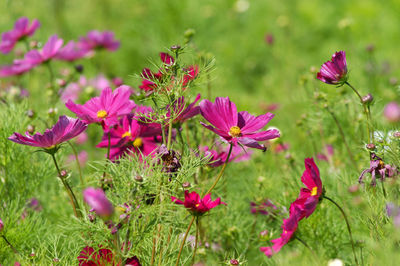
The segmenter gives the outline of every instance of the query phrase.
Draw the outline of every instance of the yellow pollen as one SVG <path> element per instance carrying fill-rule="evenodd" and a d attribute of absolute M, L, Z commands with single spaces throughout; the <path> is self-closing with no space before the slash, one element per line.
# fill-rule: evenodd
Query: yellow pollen
<path fill-rule="evenodd" d="M 230 128 L 229 135 L 233 137 L 240 137 L 241 135 L 241 130 L 238 126 L 234 126 Z"/>
<path fill-rule="evenodd" d="M 97 117 L 100 118 L 104 118 L 108 115 L 106 111 L 105 110 L 101 110 L 97 112 Z"/>
<path fill-rule="evenodd" d="M 122 136 L 122 138 L 127 137 L 131 137 L 131 133 L 129 131 L 125 132 Z"/>
<path fill-rule="evenodd" d="M 311 191 L 311 196 L 313 196 L 317 195 L 317 190 L 318 188 L 317 187 L 313 187 Z"/>
<path fill-rule="evenodd" d="M 142 139 L 140 137 L 136 138 L 133 142 L 133 146 L 136 148 L 138 148 L 142 147 L 143 143 Z"/>
<path fill-rule="evenodd" d="M 199 207 L 200 204 L 199 203 L 195 205 L 196 208 Z"/>

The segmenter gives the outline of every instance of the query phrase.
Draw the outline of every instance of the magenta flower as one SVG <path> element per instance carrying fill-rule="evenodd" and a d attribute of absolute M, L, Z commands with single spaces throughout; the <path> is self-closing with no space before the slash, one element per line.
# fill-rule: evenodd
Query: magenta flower
<path fill-rule="evenodd" d="M 185 73 L 183 77 L 182 83 L 182 87 L 184 91 L 185 90 L 188 83 L 196 78 L 199 72 L 199 67 L 196 65 L 192 66 L 187 67 L 189 68 L 184 69 Z"/>
<path fill-rule="evenodd" d="M 43 134 L 37 133 L 32 136 L 27 131 L 25 136 L 18 133 L 15 133 L 7 139 L 20 144 L 43 148 L 48 151 L 55 151 L 58 149 L 58 145 L 71 139 L 75 137 L 81 133 L 87 128 L 87 124 L 82 121 L 78 119 L 71 118 L 66 116 L 61 116 L 58 121 L 51 129 L 47 129 Z"/>
<path fill-rule="evenodd" d="M 347 82 L 348 77 L 347 74 L 348 73 L 346 60 L 346 56 L 344 51 L 334 53 L 331 60 L 324 63 L 321 67 L 320 72 L 317 73 L 317 79 L 318 79 L 325 83 L 330 84 L 338 85 L 340 86 Z"/>
<path fill-rule="evenodd" d="M 154 91 L 157 87 L 157 86 L 156 82 L 162 80 L 162 76 L 163 76 L 161 72 L 156 72 L 158 73 L 153 72 L 148 68 L 144 68 L 141 75 L 142 79 L 142 84 L 138 87 L 142 90 L 146 92 L 150 92 Z"/>
<path fill-rule="evenodd" d="M 114 33 L 110 31 L 106 31 L 102 32 L 95 30 L 88 32 L 86 36 L 80 38 L 78 45 L 82 50 L 88 51 L 98 49 L 105 49 L 111 51 L 115 51 L 119 48 L 120 44 L 120 42 L 116 41 L 114 38 Z"/>
<path fill-rule="evenodd" d="M 131 93 L 130 87 L 124 85 L 119 87 L 113 92 L 111 88 L 107 88 L 102 91 L 100 97 L 95 97 L 91 99 L 83 105 L 76 104 L 70 100 L 67 101 L 66 106 L 69 109 L 73 112 L 81 119 L 88 123 L 100 123 L 108 129 L 109 127 L 114 125 L 118 123 L 118 118 L 124 115 L 129 114 L 136 105 L 133 100 L 129 100 Z"/>
<path fill-rule="evenodd" d="M 199 114 L 200 112 L 200 108 L 199 106 L 195 106 L 198 101 L 200 100 L 201 96 L 202 95 L 198 94 L 195 99 L 195 101 L 190 104 L 185 108 L 185 100 L 184 96 L 179 97 L 174 104 L 172 108 L 174 117 L 175 117 L 173 122 L 176 123 L 182 124 L 183 123 L 187 120 Z M 169 119 L 171 115 L 171 110 L 168 110 L 167 114 L 166 115 Z M 169 105 L 166 109 L 170 109 Z"/>
<path fill-rule="evenodd" d="M 0 67 L 0 77 L 5 77 L 22 75 L 22 74 L 31 70 L 32 66 L 32 65 L 22 60 L 14 60 L 13 64 L 11 65 L 5 65 Z"/>
<path fill-rule="evenodd" d="M 0 234 L 4 228 L 4 224 L 1 218 L 0 219 Z"/>
<path fill-rule="evenodd" d="M 212 126 L 201 123 L 203 126 L 217 134 L 230 143 L 237 144 L 259 149 L 266 150 L 265 146 L 258 143 L 258 142 L 272 139 L 279 137 L 280 135 L 279 131 L 275 129 L 264 131 L 260 131 L 275 115 L 268 113 L 256 117 L 245 111 L 238 112 L 234 103 L 229 100 L 229 96 L 225 98 L 221 97 L 217 97 L 214 104 L 207 100 L 203 100 L 200 104 L 201 113 L 205 119 L 213 125 Z"/>
<path fill-rule="evenodd" d="M 167 53 L 161 52 L 160 55 L 161 61 L 165 64 L 169 66 L 173 65 L 175 60 L 174 59 L 172 56 Z"/>
<path fill-rule="evenodd" d="M 223 204 L 225 205 L 227 204 L 223 202 L 222 203 L 220 198 L 218 198 L 214 201 L 212 201 L 211 196 L 210 194 L 205 195 L 202 199 L 199 194 L 198 194 L 194 191 L 189 193 L 186 189 L 185 194 L 185 200 L 183 201 L 180 200 L 175 197 L 171 196 L 172 203 L 173 202 L 177 204 L 182 205 L 183 205 L 194 215 L 200 216 L 219 205 Z"/>
<path fill-rule="evenodd" d="M 102 189 L 96 189 L 92 187 L 89 187 L 83 191 L 83 196 L 85 201 L 99 216 L 104 217 L 108 217 L 112 215 L 114 211 L 114 208 L 110 201 L 107 198 L 105 194 Z"/>
<path fill-rule="evenodd" d="M 39 21 L 35 19 L 33 20 L 31 25 L 29 25 L 29 19 L 25 17 L 21 17 L 16 21 L 13 29 L 9 31 L 2 34 L 2 39 L 0 43 L 0 51 L 5 54 L 10 52 L 14 47 L 16 43 L 20 40 L 33 35 L 36 30 L 40 25 Z"/>
<path fill-rule="evenodd" d="M 324 150 L 320 153 L 317 154 L 316 157 L 318 160 L 329 161 L 331 160 L 334 154 L 334 150 L 332 145 L 325 145 L 325 146 Z"/>
<path fill-rule="evenodd" d="M 110 143 L 111 147 L 110 154 L 110 159 L 113 160 L 117 159 L 125 154 L 134 154 L 142 158 L 142 156 L 155 155 L 155 151 L 159 145 L 155 142 L 155 137 L 161 135 L 161 129 L 160 125 L 152 123 L 147 124 L 139 122 L 137 117 L 132 114 L 123 117 L 116 128 L 110 129 Z M 108 146 L 108 133 L 105 133 L 101 141 L 96 147 L 107 148 Z"/>
<path fill-rule="evenodd" d="M 391 177 L 395 176 L 399 173 L 398 172 L 396 168 L 384 163 L 383 160 L 374 153 L 371 154 L 370 167 L 367 169 L 363 170 L 358 180 L 360 184 L 361 183 L 363 182 L 364 177 L 366 173 L 370 173 L 371 175 L 371 185 L 374 186 L 376 185 L 376 179 L 377 177 L 381 179 L 382 181 L 387 177 Z"/>
<path fill-rule="evenodd" d="M 388 103 L 385 107 L 383 113 L 385 118 L 390 122 L 395 123 L 400 121 L 400 107 L 395 101 Z"/>
<path fill-rule="evenodd" d="M 119 266 L 123 265 L 132 266 L 141 266 L 139 260 L 136 256 L 129 258 L 122 264 L 121 259 L 115 260 L 119 257 L 114 256 L 113 252 L 109 248 L 104 248 L 100 245 L 98 250 L 95 250 L 93 247 L 87 246 L 82 250 L 77 258 L 79 262 L 79 266 L 101 266 L 112 265 Z"/>
<path fill-rule="evenodd" d="M 60 60 L 67 61 L 71 62 L 79 59 L 84 57 L 89 53 L 85 50 L 80 49 L 78 45 L 73 41 L 69 41 L 66 45 L 59 50 L 56 56 L 56 58 Z"/>
<path fill-rule="evenodd" d="M 32 50 L 26 53 L 23 59 L 19 60 L 15 60 L 14 63 L 25 64 L 30 65 L 31 69 L 40 64 L 48 62 L 50 60 L 56 56 L 63 44 L 63 40 L 61 39 L 55 34 L 50 37 L 44 46 L 42 50 Z"/>

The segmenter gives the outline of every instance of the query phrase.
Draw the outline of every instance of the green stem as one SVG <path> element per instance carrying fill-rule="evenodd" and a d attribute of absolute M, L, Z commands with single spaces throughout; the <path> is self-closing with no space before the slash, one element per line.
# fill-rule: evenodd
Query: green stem
<path fill-rule="evenodd" d="M 384 181 L 382 178 L 381 182 L 382 186 L 382 190 L 385 200 L 387 197 L 387 195 L 386 190 L 384 185 Z"/>
<path fill-rule="evenodd" d="M 81 185 L 83 187 L 84 187 L 84 183 L 82 174 L 82 170 L 80 164 L 77 151 L 76 150 L 72 143 L 69 141 L 66 142 L 70 145 L 70 146 L 73 152 L 76 162 L 77 167 L 78 169 Z"/>
<path fill-rule="evenodd" d="M 316 254 L 306 242 L 297 236 L 295 234 L 294 239 L 295 239 L 302 243 L 313 255 L 315 259 L 317 259 L 317 255 Z"/>
<path fill-rule="evenodd" d="M 343 216 L 345 220 L 347 227 L 350 239 L 351 244 L 354 257 L 354 258 L 356 265 L 359 265 L 355 250 L 354 240 L 353 239 L 351 229 L 347 216 L 342 208 L 332 199 L 326 196 L 323 196 L 323 197 L 332 203 L 339 209 Z"/>
<path fill-rule="evenodd" d="M 192 258 L 192 264 L 193 266 L 195 262 L 195 258 L 198 245 L 199 228 L 199 217 L 196 217 L 196 232 L 195 241 L 195 245 Z"/>
<path fill-rule="evenodd" d="M 358 170 L 357 164 L 354 158 L 354 156 L 346 140 L 345 135 L 341 126 L 336 116 L 328 107 L 327 110 L 332 117 L 336 125 L 339 130 L 340 135 L 345 146 L 351 161 L 356 170 Z"/>
<path fill-rule="evenodd" d="M 74 213 L 77 218 L 79 218 L 81 217 L 81 213 L 76 210 L 80 210 L 77 200 L 71 188 L 68 183 L 62 176 L 60 169 L 58 165 L 54 154 L 49 154 L 51 155 L 56 168 L 58 173 L 58 175 L 66 190 L 69 196 L 73 209 Z"/>
<path fill-rule="evenodd" d="M 167 150 L 169 151 L 171 146 L 172 134 L 172 128 L 173 120 L 171 116 L 170 118 L 168 131 L 168 135 Z"/>
<path fill-rule="evenodd" d="M 12 250 L 15 254 L 19 254 L 19 253 L 16 249 L 7 239 L 3 234 L 2 237 L 4 240 Z"/>
<path fill-rule="evenodd" d="M 227 165 L 229 161 L 233 147 L 233 144 L 230 144 L 230 147 L 227 158 L 220 172 L 215 180 L 213 184 L 210 188 L 205 194 L 206 195 L 211 193 L 211 192 L 215 187 L 222 176 Z"/>
<path fill-rule="evenodd" d="M 176 266 L 180 265 L 179 264 L 180 259 L 182 251 L 188 235 L 193 223 L 195 219 L 195 216 L 192 216 L 192 218 L 186 231 L 180 247 L 177 259 L 177 261 L 175 265 Z"/>
<path fill-rule="evenodd" d="M 108 138 L 107 155 L 107 160 L 105 164 L 105 168 L 103 174 L 102 181 L 101 179 L 101 183 L 103 190 L 105 187 L 105 183 L 106 183 L 105 181 L 107 165 L 110 159 L 111 140 L 111 136 L 110 129 L 108 131 Z"/>

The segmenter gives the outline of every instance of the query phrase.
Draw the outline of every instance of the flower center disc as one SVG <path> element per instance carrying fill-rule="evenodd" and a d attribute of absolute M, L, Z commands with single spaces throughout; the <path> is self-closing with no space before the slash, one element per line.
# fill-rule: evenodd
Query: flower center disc
<path fill-rule="evenodd" d="M 101 110 L 97 112 L 97 117 L 100 118 L 104 118 L 108 115 L 106 111 L 105 110 Z"/>
<path fill-rule="evenodd" d="M 133 142 L 133 146 L 136 148 L 139 148 L 143 146 L 143 142 L 141 138 L 140 137 L 136 138 Z"/>
<path fill-rule="evenodd" d="M 129 131 L 125 132 L 122 136 L 122 138 L 127 137 L 131 137 L 131 133 Z"/>
<path fill-rule="evenodd" d="M 318 188 L 317 187 L 313 187 L 311 192 L 311 196 L 313 196 L 317 195 L 317 190 Z"/>
<path fill-rule="evenodd" d="M 241 135 L 241 130 L 238 126 L 234 126 L 230 128 L 229 135 L 233 137 L 240 137 Z"/>

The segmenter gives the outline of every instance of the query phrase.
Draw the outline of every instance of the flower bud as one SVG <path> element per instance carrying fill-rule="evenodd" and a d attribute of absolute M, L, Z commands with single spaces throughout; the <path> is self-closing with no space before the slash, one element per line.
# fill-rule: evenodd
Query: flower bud
<path fill-rule="evenodd" d="M 112 215 L 114 211 L 114 208 L 110 201 L 107 198 L 105 194 L 102 189 L 96 189 L 92 187 L 88 187 L 90 188 L 85 189 L 83 193 L 84 199 L 85 201 L 99 216 L 104 217 L 108 217 Z"/>
<path fill-rule="evenodd" d="M 31 134 L 33 134 L 35 131 L 35 126 L 33 125 L 28 125 L 27 127 L 27 131 Z"/>
<path fill-rule="evenodd" d="M 68 174 L 69 173 L 65 170 L 62 170 L 60 171 L 61 177 L 65 178 Z"/>
<path fill-rule="evenodd" d="M 400 120 L 400 106 L 395 102 L 391 102 L 387 104 L 384 109 L 384 117 L 390 122 L 399 122 Z"/>
<path fill-rule="evenodd" d="M 373 52 L 375 49 L 375 45 L 373 44 L 368 44 L 366 47 L 366 51 L 369 52 Z"/>
<path fill-rule="evenodd" d="M 181 46 L 179 45 L 173 45 L 173 47 L 172 45 L 170 49 L 173 51 L 182 49 L 181 48 Z"/>
<path fill-rule="evenodd" d="M 38 47 L 38 41 L 34 40 L 33 40 L 29 42 L 29 45 L 31 49 L 34 49 Z"/>
<path fill-rule="evenodd" d="M 230 265 L 239 265 L 239 261 L 235 259 L 231 259 L 230 261 Z"/>
<path fill-rule="evenodd" d="M 368 94 L 362 97 L 362 103 L 366 104 L 367 103 L 371 103 L 373 101 L 373 97 L 369 92 Z"/>
<path fill-rule="evenodd" d="M 398 138 L 400 138 L 400 132 L 398 131 L 397 131 L 393 133 L 393 137 Z"/>
<path fill-rule="evenodd" d="M 274 37 L 271 33 L 267 33 L 269 34 L 266 34 L 265 38 L 265 42 L 269 45 L 273 45 L 274 43 Z"/>
<path fill-rule="evenodd" d="M 64 87 L 66 85 L 66 81 L 63 79 L 57 79 L 56 82 L 59 87 Z"/>
<path fill-rule="evenodd" d="M 139 175 L 137 175 L 133 178 L 138 182 L 142 182 L 143 181 L 143 177 Z"/>
<path fill-rule="evenodd" d="M 394 86 L 395 85 L 397 85 L 398 81 L 398 79 L 394 77 L 392 77 L 389 79 L 389 83 Z"/>
<path fill-rule="evenodd" d="M 366 148 L 369 150 L 375 150 L 376 146 L 374 145 L 376 144 L 370 143 L 366 145 Z"/>
<path fill-rule="evenodd" d="M 48 111 L 48 115 L 50 116 L 54 116 L 58 113 L 58 109 L 56 108 L 50 108 Z"/>
<path fill-rule="evenodd" d="M 191 186 L 192 185 L 188 182 L 184 182 L 182 185 L 183 188 L 190 188 Z"/>
<path fill-rule="evenodd" d="M 196 31 L 194 29 L 190 28 L 191 29 L 187 29 L 184 33 L 184 37 L 188 39 L 190 39 L 195 35 Z"/>
<path fill-rule="evenodd" d="M 83 65 L 79 64 L 80 65 L 75 65 L 75 69 L 78 73 L 82 73 L 84 69 Z"/>
<path fill-rule="evenodd" d="M 122 78 L 118 77 L 116 77 L 112 79 L 112 84 L 113 82 L 114 86 L 118 87 L 122 85 L 123 83 L 123 82 Z"/>
<path fill-rule="evenodd" d="M 359 185 L 357 184 L 350 186 L 348 189 L 349 192 L 352 193 L 356 193 L 359 189 Z"/>
<path fill-rule="evenodd" d="M 33 118 L 35 116 L 35 112 L 32 110 L 30 109 L 26 111 L 26 115 L 30 118 Z"/>

